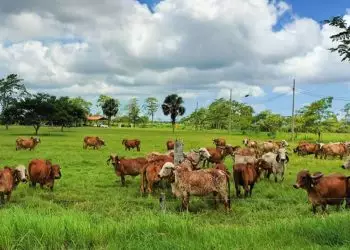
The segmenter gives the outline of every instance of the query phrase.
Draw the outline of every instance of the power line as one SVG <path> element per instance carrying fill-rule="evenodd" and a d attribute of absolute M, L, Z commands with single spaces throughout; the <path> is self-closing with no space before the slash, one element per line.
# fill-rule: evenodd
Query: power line
<path fill-rule="evenodd" d="M 330 96 L 332 95 L 327 96 L 316 94 L 315 94 L 312 92 L 306 90 L 298 89 L 297 88 L 298 93 L 299 93 L 310 96 L 315 97 L 322 98 L 333 97 L 333 100 L 343 101 L 350 102 L 350 99 L 347 99 L 347 97 L 338 97 Z"/>

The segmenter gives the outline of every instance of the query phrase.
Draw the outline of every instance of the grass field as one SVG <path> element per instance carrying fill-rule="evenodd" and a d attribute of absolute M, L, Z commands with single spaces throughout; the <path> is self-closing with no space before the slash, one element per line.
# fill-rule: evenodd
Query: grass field
<path fill-rule="evenodd" d="M 0 155 L 1 165 L 27 164 L 32 158 L 47 158 L 62 166 L 62 179 L 57 181 L 53 192 L 39 188 L 30 189 L 28 184 L 21 184 L 13 193 L 11 202 L 0 208 L 0 249 L 283 249 L 320 249 L 337 248 L 350 249 L 350 211 L 330 209 L 328 214 L 313 215 L 304 190 L 295 190 L 292 186 L 298 171 L 305 168 L 326 173 L 337 172 L 350 175 L 350 173 L 340 168 L 341 160 L 315 160 L 312 156 L 300 157 L 291 154 L 285 181 L 281 183 L 263 180 L 255 186 L 252 198 L 244 199 L 232 198 L 232 211 L 226 215 L 222 204 L 216 211 L 213 207 L 212 195 L 205 198 L 191 198 L 190 213 L 179 212 L 180 202 L 167 193 L 167 211 L 161 212 L 158 201 L 160 190 L 156 190 L 152 196 L 141 197 L 139 190 L 139 178 L 127 177 L 127 187 L 121 187 L 120 179 L 117 179 L 111 166 L 106 165 L 107 156 L 112 152 L 122 156 L 141 156 L 152 151 L 165 152 L 165 141 L 173 137 L 170 130 L 133 129 L 72 128 L 61 134 L 58 128 L 44 128 L 40 130 L 42 143 L 33 151 L 15 151 L 15 138 L 19 136 L 30 136 L 34 130 L 30 127 L 11 127 L 8 131 L 1 129 Z M 228 136 L 224 133 L 214 132 L 177 131 L 176 135 L 184 140 L 186 150 L 203 146 L 212 146 L 213 137 L 224 136 L 232 145 L 240 145 L 244 135 L 234 135 Z M 99 135 L 105 139 L 107 146 L 99 150 L 82 150 L 82 140 L 85 135 Z M 125 137 L 142 139 L 141 152 L 125 152 L 120 141 Z M 350 140 L 350 134 L 326 134 L 323 139 L 327 141 Z M 232 172 L 232 159 L 227 158 L 226 163 Z M 230 195 L 234 195 L 233 184 Z M 282 139 L 288 136 L 277 135 Z M 260 140 L 268 138 L 261 135 Z"/>

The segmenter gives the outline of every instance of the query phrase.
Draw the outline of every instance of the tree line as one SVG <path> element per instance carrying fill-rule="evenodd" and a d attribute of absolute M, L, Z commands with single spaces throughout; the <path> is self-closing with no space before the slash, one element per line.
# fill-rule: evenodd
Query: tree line
<path fill-rule="evenodd" d="M 87 116 L 91 115 L 92 103 L 80 97 L 71 98 L 66 96 L 58 97 L 45 93 L 40 93 L 32 94 L 27 91 L 22 79 L 16 74 L 11 74 L 0 80 L 0 90 L 1 122 L 5 125 L 7 130 L 10 124 L 30 125 L 34 127 L 36 135 L 42 125 L 60 126 L 62 132 L 64 127 L 79 126 L 86 123 Z M 108 125 L 110 126 L 113 117 L 116 122 L 125 121 L 133 124 L 134 126 L 139 123 L 148 123 L 150 118 L 153 124 L 154 116 L 160 106 L 165 116 L 170 116 L 174 130 L 177 117 L 184 115 L 185 111 L 183 99 L 175 93 L 166 97 L 161 106 L 155 96 L 147 98 L 142 106 L 139 103 L 137 98 L 132 98 L 124 108 L 126 115 L 117 116 L 121 108 L 119 100 L 106 95 L 100 95 L 97 102 L 97 107 L 101 109 L 103 113 L 108 119 Z M 142 111 L 146 114 L 142 116 Z"/>

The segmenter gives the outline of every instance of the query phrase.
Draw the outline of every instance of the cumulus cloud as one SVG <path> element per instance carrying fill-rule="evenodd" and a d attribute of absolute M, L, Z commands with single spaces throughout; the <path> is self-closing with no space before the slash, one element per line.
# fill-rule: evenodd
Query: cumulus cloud
<path fill-rule="evenodd" d="M 293 92 L 293 91 L 292 87 L 286 86 L 276 86 L 278 87 L 274 87 L 272 91 L 272 92 L 282 94 L 287 94 L 291 95 Z"/>
<path fill-rule="evenodd" d="M 12 1 L 0 0 L 0 71 L 3 75 L 14 72 L 19 73 L 32 91 L 47 91 L 59 95 L 74 95 L 93 96 L 99 94 L 109 94 L 124 98 L 135 96 L 142 98 L 152 95 L 161 97 L 174 92 L 179 93 L 186 99 L 223 97 L 228 98 L 229 92 L 227 88 L 233 88 L 233 98 L 240 99 L 246 94 L 256 97 L 264 95 L 263 86 L 273 85 L 275 93 L 290 91 L 281 85 L 294 77 L 298 78 L 298 84 L 309 83 L 340 83 L 349 82 L 350 74 L 349 65 L 341 62 L 338 54 L 331 54 L 327 49 L 332 46 L 329 36 L 337 30 L 327 25 L 320 26 L 316 21 L 309 18 L 300 18 L 294 15 L 292 6 L 283 1 L 251 0 L 164 0 L 154 7 L 153 14 L 146 6 L 132 0 L 106 1 L 85 0 L 77 2 L 65 0 L 59 2 L 39 0 L 24 0 Z M 277 30 L 274 28 L 285 14 L 290 16 L 290 21 Z"/>

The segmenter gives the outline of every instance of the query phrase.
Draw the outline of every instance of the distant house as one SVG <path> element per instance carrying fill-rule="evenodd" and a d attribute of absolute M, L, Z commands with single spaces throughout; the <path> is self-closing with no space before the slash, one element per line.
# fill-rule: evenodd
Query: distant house
<path fill-rule="evenodd" d="M 90 115 L 92 116 L 87 116 L 87 118 L 86 118 L 90 125 L 94 124 L 92 123 L 96 124 L 93 126 L 101 126 L 101 125 L 103 121 L 107 121 L 108 119 L 106 117 L 99 115 Z"/>

